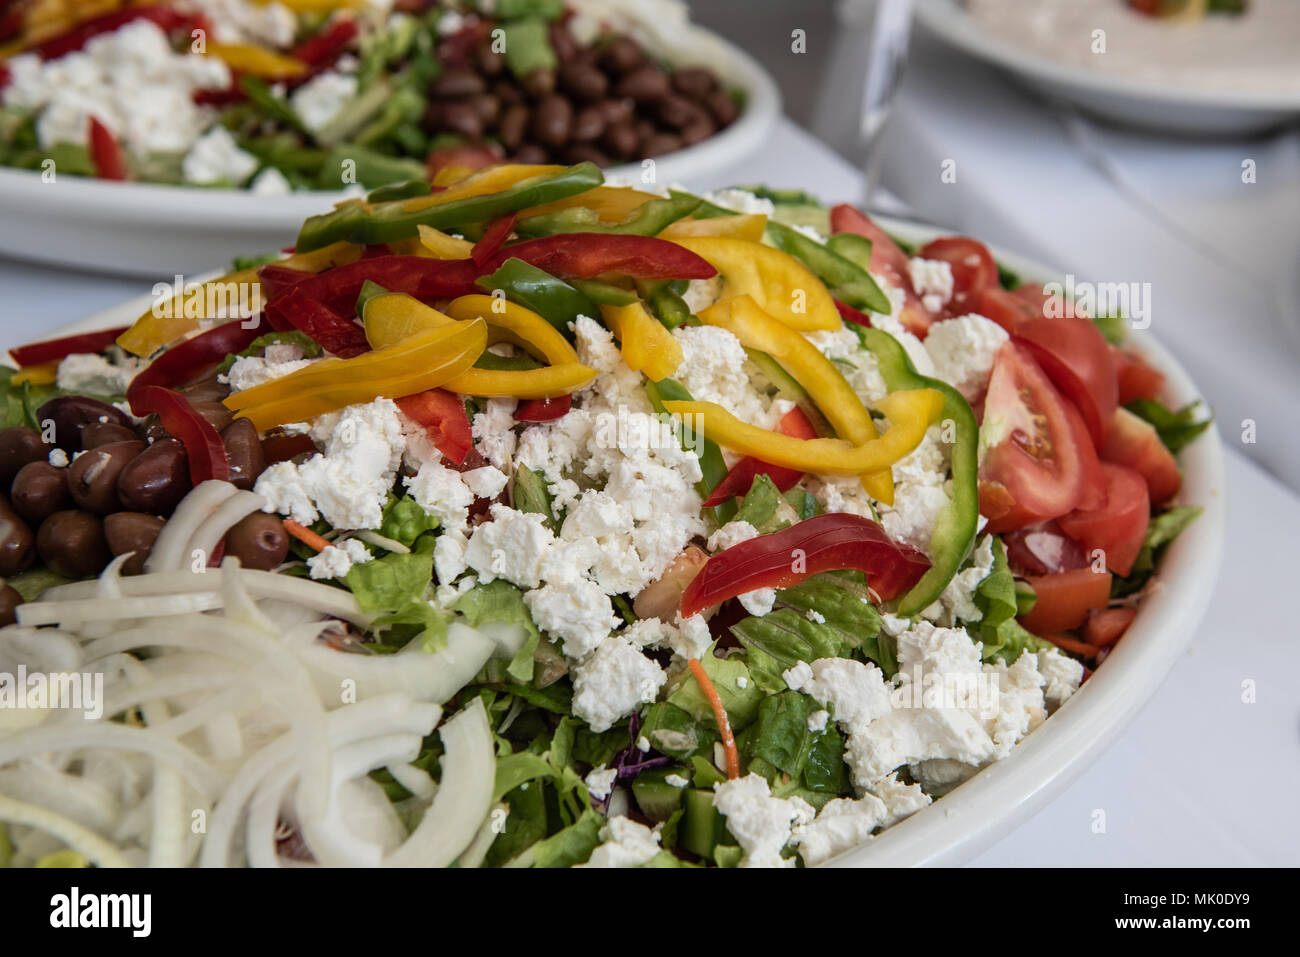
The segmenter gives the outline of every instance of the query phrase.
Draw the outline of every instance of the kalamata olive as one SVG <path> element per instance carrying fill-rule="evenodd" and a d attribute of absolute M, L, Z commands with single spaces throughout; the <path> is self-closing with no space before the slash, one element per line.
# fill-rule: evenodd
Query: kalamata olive
<path fill-rule="evenodd" d="M 689 146 L 701 142 L 713 135 L 717 131 L 717 127 L 710 116 L 702 114 L 699 120 L 694 121 L 681 130 L 681 136 L 685 145 Z"/>
<path fill-rule="evenodd" d="M 718 90 L 706 97 L 705 104 L 720 127 L 726 127 L 735 121 L 739 113 L 739 108 L 730 95 L 725 90 Z"/>
<path fill-rule="evenodd" d="M 39 528 L 36 538 L 37 551 L 45 564 L 58 575 L 72 580 L 98 575 L 112 558 L 105 536 L 102 521 L 96 514 L 81 510 L 67 510 L 54 513 L 46 518 Z"/>
<path fill-rule="evenodd" d="M 475 58 L 479 73 L 483 76 L 491 78 L 499 76 L 506 66 L 503 55 L 493 50 L 490 43 L 481 46 L 477 49 Z"/>
<path fill-rule="evenodd" d="M 716 89 L 718 84 L 716 76 L 709 69 L 698 67 L 678 69 L 672 76 L 672 85 L 676 91 L 693 100 L 702 100 Z"/>
<path fill-rule="evenodd" d="M 8 577 L 22 571 L 31 564 L 34 554 L 32 549 L 33 537 L 30 529 L 17 513 L 12 510 L 4 499 L 0 496 L 0 576 Z"/>
<path fill-rule="evenodd" d="M 646 64 L 624 75 L 613 89 L 617 96 L 630 98 L 639 102 L 649 102 L 663 98 L 670 94 L 670 82 L 667 74 L 660 68 L 652 64 Z"/>
<path fill-rule="evenodd" d="M 132 551 L 132 556 L 122 567 L 123 574 L 140 574 L 156 540 L 166 522 L 162 517 L 133 511 L 122 511 L 106 516 L 103 521 L 103 529 L 108 548 L 115 557 Z"/>
<path fill-rule="evenodd" d="M 582 52 L 566 21 L 559 19 L 550 23 L 548 30 L 550 44 L 558 60 L 562 63 L 572 60 Z"/>
<path fill-rule="evenodd" d="M 654 104 L 654 111 L 661 123 L 676 130 L 681 130 L 692 123 L 705 117 L 705 111 L 682 96 L 670 95 Z"/>
<path fill-rule="evenodd" d="M 129 428 L 131 423 L 124 413 L 113 406 L 92 397 L 77 395 L 55 397 L 37 409 L 37 419 L 43 431 L 48 423 L 52 425 L 52 439 L 54 444 L 68 452 L 80 451 L 81 447 L 81 430 L 86 424 L 94 422 L 112 422 Z"/>
<path fill-rule="evenodd" d="M 603 111 L 598 106 L 590 105 L 579 110 L 574 117 L 571 134 L 573 140 L 584 143 L 593 141 L 599 138 L 605 130 L 606 123 Z"/>
<path fill-rule="evenodd" d="M 521 85 L 525 93 L 537 100 L 554 92 L 556 84 L 556 74 L 554 68 L 540 67 L 531 71 L 521 79 Z"/>
<path fill-rule="evenodd" d="M 635 107 L 633 101 L 625 98 L 608 98 L 600 101 L 595 105 L 601 112 L 607 126 L 612 126 L 632 119 Z"/>
<path fill-rule="evenodd" d="M 548 154 L 544 147 L 534 143 L 525 143 L 518 148 L 514 155 L 514 161 L 521 164 L 541 164 L 547 162 Z"/>
<path fill-rule="evenodd" d="M 52 513 L 74 507 L 66 476 L 67 469 L 58 468 L 43 461 L 35 461 L 24 466 L 14 478 L 10 497 L 13 510 L 25 520 L 35 527 Z"/>
<path fill-rule="evenodd" d="M 659 132 L 654 122 L 647 118 L 636 116 L 633 121 L 639 142 L 643 142 L 648 139 L 654 136 Z"/>
<path fill-rule="evenodd" d="M 605 46 L 600 56 L 601 64 L 608 70 L 618 73 L 625 73 L 641 65 L 645 60 L 645 55 L 639 44 L 627 37 L 619 36 L 610 40 Z"/>
<path fill-rule="evenodd" d="M 173 437 L 157 441 L 128 461 L 118 474 L 116 482 L 116 494 L 120 507 L 127 510 L 169 515 L 191 488 L 187 455 L 183 444 Z"/>
<path fill-rule="evenodd" d="M 521 103 L 506 107 L 501 117 L 497 131 L 497 136 L 503 146 L 508 150 L 517 149 L 524 139 L 530 119 L 530 110 Z"/>
<path fill-rule="evenodd" d="M 538 104 L 532 117 L 531 130 L 534 139 L 545 145 L 558 146 L 568 141 L 571 132 L 573 120 L 573 109 L 569 100 L 557 94 L 545 96 Z"/>
<path fill-rule="evenodd" d="M 466 98 L 464 102 L 474 111 L 483 127 L 488 127 L 497 122 L 502 110 L 502 103 L 500 98 L 494 94 L 488 93 L 479 93 Z"/>
<path fill-rule="evenodd" d="M 258 477 L 266 468 L 266 459 L 258 431 L 249 419 L 243 418 L 234 421 L 222 431 L 221 437 L 225 446 L 230 468 L 229 481 L 238 488 L 248 490 L 252 489 Z"/>
<path fill-rule="evenodd" d="M 192 401 L 191 404 L 195 411 L 207 421 L 218 432 L 227 427 L 233 419 L 233 414 L 224 404 L 218 401 Z"/>
<path fill-rule="evenodd" d="M 122 441 L 128 441 L 138 438 L 136 432 L 131 428 L 112 422 L 92 422 L 82 427 L 82 445 L 84 449 L 91 449 L 99 446 Z"/>
<path fill-rule="evenodd" d="M 658 133 L 649 137 L 642 143 L 641 148 L 645 156 L 652 157 L 676 151 L 684 145 L 681 137 L 674 134 L 662 133 Z"/>
<path fill-rule="evenodd" d="M 523 92 L 517 83 L 511 79 L 506 77 L 497 81 L 491 91 L 499 97 L 503 104 L 508 105 L 522 104 L 525 99 Z"/>
<path fill-rule="evenodd" d="M 601 139 L 601 144 L 618 159 L 626 159 L 632 157 L 637 151 L 640 141 L 635 127 L 629 122 L 622 122 L 607 128 Z"/>
<path fill-rule="evenodd" d="M 145 449 L 145 443 L 139 439 L 97 447 L 79 456 L 67 469 L 66 476 L 68 487 L 74 501 L 79 507 L 103 515 L 116 510 L 120 507 L 117 488 L 117 480 L 130 461 Z"/>
<path fill-rule="evenodd" d="M 596 67 L 582 60 L 566 61 L 560 66 L 557 79 L 561 89 L 570 95 L 585 101 L 595 101 L 604 97 L 608 91 L 609 83 L 607 77 Z"/>
<path fill-rule="evenodd" d="M 6 584 L 0 587 L 0 627 L 16 623 L 16 608 L 23 603 L 22 595 L 11 586 Z"/>
<path fill-rule="evenodd" d="M 597 148 L 587 143 L 574 143 L 565 148 L 563 155 L 566 163 L 573 164 L 585 162 L 590 162 L 598 166 L 603 167 L 610 165 L 609 157 Z"/>
<path fill-rule="evenodd" d="M 218 380 L 218 373 L 214 372 L 202 378 L 182 386 L 176 390 L 183 394 L 192 404 L 219 402 L 230 394 L 230 385 Z"/>
<path fill-rule="evenodd" d="M 314 455 L 319 451 L 310 436 L 303 434 L 288 434 L 280 432 L 268 435 L 262 441 L 262 449 L 265 462 L 269 465 L 284 461 L 293 461 L 298 464 Z"/>
<path fill-rule="evenodd" d="M 53 447 L 45 443 L 37 430 L 26 427 L 8 427 L 0 430 L 0 484 L 7 488 L 21 468 L 30 462 L 46 460 Z"/>
<path fill-rule="evenodd" d="M 283 562 L 288 554 L 289 537 L 280 519 L 274 515 L 255 511 L 229 529 L 225 538 L 225 554 L 238 558 L 244 568 L 271 570 Z"/>
<path fill-rule="evenodd" d="M 431 96 L 443 98 L 456 98 L 484 92 L 486 88 L 484 81 L 480 75 L 468 69 L 462 68 L 450 68 L 443 72 L 430 83 L 429 91 Z"/>
<path fill-rule="evenodd" d="M 462 102 L 447 102 L 442 104 L 440 128 L 446 131 L 456 133 L 470 139 L 476 139 L 482 135 L 484 128 L 484 123 L 472 106 Z"/>

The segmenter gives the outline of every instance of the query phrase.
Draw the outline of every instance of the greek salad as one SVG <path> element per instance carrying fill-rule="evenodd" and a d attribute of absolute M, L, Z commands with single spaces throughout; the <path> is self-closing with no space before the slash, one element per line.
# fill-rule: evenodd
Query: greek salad
<path fill-rule="evenodd" d="M 2 374 L 0 550 L 0 863 L 394 866 L 815 866 L 868 840 L 1006 756 L 1075 693 L 1139 614 L 1165 548 L 1200 512 L 1180 499 L 1179 451 L 1209 424 L 1196 408 L 1166 408 L 1162 375 L 1126 344 L 1123 316 L 1096 316 L 1004 270 L 980 241 L 948 235 L 911 249 L 858 209 L 758 187 L 706 194 L 611 185 L 591 163 L 559 168 L 517 165 L 454 169 L 349 201 L 305 222 L 290 253 L 159 298 L 132 325 L 17 347 Z M 78 712 L 31 675 L 99 675 L 103 693 Z"/>
<path fill-rule="evenodd" d="M 677 50 L 690 26 L 686 5 L 675 0 L 268 0 L 177 0 L 128 4 L 118 0 L 69 5 L 57 0 L 1 0 L 0 5 L 0 164 L 40 171 L 46 178 L 60 174 L 249 190 L 270 196 L 307 189 L 361 191 L 436 173 L 443 165 L 592 162 L 602 167 L 659 156 L 701 142 L 737 121 L 744 94 L 720 80 L 706 51 L 687 63 Z"/>

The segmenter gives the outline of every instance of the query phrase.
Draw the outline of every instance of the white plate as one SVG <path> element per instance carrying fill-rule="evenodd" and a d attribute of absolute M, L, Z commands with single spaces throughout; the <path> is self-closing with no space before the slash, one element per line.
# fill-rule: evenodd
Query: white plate
<path fill-rule="evenodd" d="M 1131 628 L 1102 665 L 1064 706 L 1016 747 L 1007 758 L 990 766 L 940 800 L 856 849 L 831 860 L 830 866 L 954 865 L 969 860 L 999 840 L 1056 796 L 1117 738 L 1155 692 L 1191 639 L 1214 589 L 1224 545 L 1226 502 L 1222 449 L 1217 431 L 1213 426 L 1180 454 L 1185 480 L 1176 502 L 1203 506 L 1205 512 L 1168 549 L 1159 570 L 1160 587 L 1148 596 Z M 1148 361 L 1166 375 L 1166 401 L 1176 407 L 1202 397 L 1175 359 L 1149 335 L 1133 332 L 1131 341 Z M 70 334 L 126 324 L 148 309 L 153 299 L 146 294 L 66 327 L 52 335 Z M 995 258 L 1029 282 L 1060 281 L 1051 269 L 996 248 Z M 879 217 L 882 228 L 917 245 L 953 232 Z"/>
<path fill-rule="evenodd" d="M 292 244 L 304 219 L 329 209 L 342 195 L 335 192 L 305 192 L 282 196 L 257 196 L 245 190 L 208 189 L 140 183 L 115 183 L 65 175 L 47 184 L 36 171 L 0 168 L 0 254 L 38 262 L 156 279 L 206 270 L 242 255 L 270 252 Z M 663 184 L 712 180 L 740 166 L 769 137 L 781 110 L 780 94 L 769 73 L 747 54 L 710 30 L 693 26 L 670 52 L 675 64 L 707 64 L 727 84 L 745 92 L 746 108 L 729 128 L 701 143 L 655 159 L 652 175 L 638 163 L 611 168 L 606 174 L 641 181 L 644 174 Z"/>
<path fill-rule="evenodd" d="M 1242 134 L 1268 129 L 1300 116 L 1300 99 L 1294 95 L 1222 90 L 1201 90 L 1122 77 L 1081 66 L 1066 65 L 1013 44 L 981 29 L 958 0 L 918 0 L 916 11 L 919 21 L 948 44 L 1012 72 L 1019 80 L 1051 98 L 1060 98 L 1102 117 L 1144 129 L 1187 134 Z"/>

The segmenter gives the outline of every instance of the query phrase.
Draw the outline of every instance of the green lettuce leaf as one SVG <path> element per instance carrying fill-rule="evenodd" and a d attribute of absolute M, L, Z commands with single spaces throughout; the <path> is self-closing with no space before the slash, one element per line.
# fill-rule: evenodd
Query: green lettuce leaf
<path fill-rule="evenodd" d="M 699 660 L 713 685 L 726 711 L 733 730 L 739 730 L 754 720 L 764 692 L 753 679 L 742 656 L 736 655 L 726 658 L 718 658 L 712 653 L 716 645 L 711 645 L 708 651 L 701 655 Z M 674 688 L 667 696 L 667 702 L 683 710 L 697 722 L 706 726 L 716 726 L 711 705 L 691 672 L 687 670 L 680 675 Z"/>
<path fill-rule="evenodd" d="M 431 515 L 410 496 L 391 496 L 383 509 L 381 525 L 379 529 L 380 534 L 409 547 L 413 546 L 421 534 L 439 528 L 439 522 L 436 516 Z"/>
<path fill-rule="evenodd" d="M 1159 515 L 1152 517 L 1142 546 L 1128 577 L 1113 579 L 1111 593 L 1112 598 L 1123 597 L 1139 591 L 1146 583 L 1154 572 L 1165 549 L 1202 514 L 1203 510 L 1200 506 L 1183 506 L 1170 509 Z"/>
<path fill-rule="evenodd" d="M 462 615 L 472 628 L 491 621 L 522 625 L 528 633 L 528 638 L 506 668 L 510 677 L 522 683 L 531 682 L 534 674 L 534 658 L 541 636 L 523 601 L 522 592 L 509 582 L 498 579 L 488 583 L 478 585 L 460 597 L 453 606 L 453 610 Z"/>
<path fill-rule="evenodd" d="M 597 846 L 601 843 L 599 833 L 606 820 L 595 811 L 587 810 L 573 824 L 538 842 L 531 849 L 532 865 L 537 868 L 555 868 L 570 867 L 587 861 Z"/>
<path fill-rule="evenodd" d="M 1162 442 L 1175 455 L 1208 428 L 1213 420 L 1213 415 L 1199 419 L 1198 407 L 1202 404 L 1197 399 L 1175 412 L 1157 401 L 1139 398 L 1129 403 L 1124 407 L 1149 423 L 1155 428 Z"/>
<path fill-rule="evenodd" d="M 1016 616 L 1020 613 L 1021 595 L 1016 581 L 1010 570 L 1002 541 L 994 536 L 992 546 L 994 561 L 990 574 L 977 586 L 973 601 L 983 614 L 981 620 L 966 627 L 972 638 L 983 643 L 983 661 L 999 659 L 1011 664 L 1026 650 L 1041 650 L 1052 647 L 1050 643 L 1033 635 L 1016 621 Z"/>

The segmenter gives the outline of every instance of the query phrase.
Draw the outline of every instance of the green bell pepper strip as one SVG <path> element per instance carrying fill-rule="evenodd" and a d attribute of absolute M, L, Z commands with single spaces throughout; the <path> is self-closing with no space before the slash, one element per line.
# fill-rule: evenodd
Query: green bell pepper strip
<path fill-rule="evenodd" d="M 296 112 L 284 98 L 276 94 L 262 78 L 245 74 L 238 79 L 238 87 L 250 101 L 273 118 L 281 121 L 299 130 L 305 129 Z"/>
<path fill-rule="evenodd" d="M 720 448 L 715 442 L 703 436 L 687 437 L 687 426 L 682 426 L 681 438 L 684 449 L 697 448 L 703 479 L 695 485 L 702 499 L 706 499 L 713 490 L 725 477 L 728 470 Z M 674 379 L 666 378 L 656 382 L 647 379 L 646 390 L 652 406 L 661 415 L 668 415 L 664 401 L 693 401 L 689 391 Z M 732 499 L 712 508 L 719 525 L 724 524 L 736 513 L 736 502 Z"/>
<path fill-rule="evenodd" d="M 498 289 L 502 290 L 507 298 L 527 307 L 544 318 L 567 338 L 573 338 L 569 325 L 581 314 L 597 320 L 600 315 L 598 306 L 579 289 L 539 268 L 516 258 L 510 258 L 495 272 L 476 280 L 479 287 L 492 294 Z"/>
<path fill-rule="evenodd" d="M 499 192 L 465 198 L 411 211 L 404 209 L 406 201 L 387 203 L 369 210 L 355 203 L 346 204 L 328 213 L 310 217 L 300 231 L 296 245 L 297 252 L 308 252 L 339 241 L 347 241 L 362 245 L 386 243 L 418 236 L 418 226 L 425 225 L 444 231 L 459 230 L 468 224 L 488 222 L 521 210 L 567 198 L 601 185 L 604 180 L 600 169 L 591 163 L 581 163 L 555 173 L 531 178 Z"/>
<path fill-rule="evenodd" d="M 620 307 L 630 305 L 639 301 L 640 297 L 634 292 L 613 284 L 595 280 L 570 279 L 570 284 L 596 304 Z"/>
<path fill-rule="evenodd" d="M 648 200 L 621 223 L 603 223 L 594 210 L 579 206 L 526 218 L 519 223 L 517 228 L 522 235 L 543 236 L 572 232 L 656 236 L 671 224 L 692 214 L 701 205 L 700 199 L 684 194 L 677 194 L 665 199 Z"/>
<path fill-rule="evenodd" d="M 431 194 L 430 184 L 425 179 L 413 179 L 408 181 L 386 185 L 374 190 L 367 195 L 367 202 L 378 203 L 410 199 Z"/>
<path fill-rule="evenodd" d="M 675 287 L 679 280 L 659 281 L 648 293 L 648 302 L 654 315 L 670 331 L 690 321 L 694 315 L 682 296 Z"/>
<path fill-rule="evenodd" d="M 670 198 L 696 201 L 698 204 L 691 214 L 696 219 L 708 219 L 739 215 L 736 211 L 714 204 L 688 192 L 670 189 Z"/>
<path fill-rule="evenodd" d="M 355 181 L 370 187 L 381 187 L 391 183 L 404 183 L 423 176 L 425 172 L 423 164 L 415 160 L 386 155 L 356 144 L 338 144 L 330 150 L 322 164 L 316 184 L 323 189 L 338 188 L 340 184 L 348 181 L 343 174 L 347 168 L 344 164 L 350 162 Z"/>
<path fill-rule="evenodd" d="M 940 391 L 944 397 L 942 417 L 943 428 L 951 421 L 955 437 L 951 445 L 952 478 L 949 502 L 939 513 L 928 547 L 932 565 L 916 585 L 897 601 L 897 614 L 911 617 L 921 612 L 938 598 L 970 553 L 976 539 L 979 512 L 978 491 L 978 429 L 972 409 L 960 393 L 946 383 L 918 374 L 898 341 L 883 330 L 853 326 L 862 341 L 876 357 L 882 377 L 890 391 L 926 388 Z"/>
<path fill-rule="evenodd" d="M 864 266 L 811 239 L 794 229 L 781 223 L 768 221 L 765 236 L 774 246 L 801 261 L 830 289 L 834 297 L 857 309 L 888 314 L 892 308 L 888 299 Z"/>

